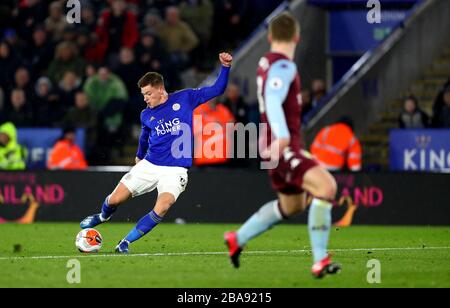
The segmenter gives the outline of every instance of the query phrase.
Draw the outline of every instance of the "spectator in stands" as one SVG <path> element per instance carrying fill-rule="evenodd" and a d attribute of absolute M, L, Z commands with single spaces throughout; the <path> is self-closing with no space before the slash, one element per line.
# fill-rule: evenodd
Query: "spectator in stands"
<path fill-rule="evenodd" d="M 50 4 L 49 11 L 49 15 L 45 21 L 45 25 L 46 29 L 51 36 L 54 42 L 60 41 L 65 30 L 68 25 L 65 15 L 64 15 L 62 3 L 55 1 Z"/>
<path fill-rule="evenodd" d="M 36 126 L 41 127 L 53 127 L 60 121 L 64 114 L 64 109 L 61 105 L 59 98 L 55 93 L 53 89 L 52 83 L 48 77 L 40 77 L 36 83 L 35 90 L 35 97 L 33 101 L 33 105 L 35 112 L 35 122 Z"/>
<path fill-rule="evenodd" d="M 157 12 L 161 15 L 165 12 L 167 8 L 173 6 L 177 5 L 179 1 L 177 0 L 146 0 L 146 6 L 148 10 L 153 10 Z"/>
<path fill-rule="evenodd" d="M 429 117 L 424 111 L 420 109 L 417 98 L 412 95 L 404 100 L 403 109 L 399 117 L 399 124 L 400 128 L 407 129 L 421 129 L 429 127 Z"/>
<path fill-rule="evenodd" d="M 164 73 L 165 68 L 167 59 L 165 55 L 167 53 L 163 48 L 159 39 L 156 35 L 152 30 L 144 30 L 141 36 L 140 41 L 136 48 L 136 56 L 138 64 L 142 67 L 152 71 Z"/>
<path fill-rule="evenodd" d="M 41 76 L 47 69 L 54 56 L 54 45 L 49 39 L 44 26 L 38 26 L 34 29 L 32 37 L 32 41 L 29 47 L 24 52 L 24 58 L 26 59 L 27 63 L 32 70 L 32 75 L 37 76 Z"/>
<path fill-rule="evenodd" d="M 92 152 L 97 140 L 97 114 L 95 110 L 90 106 L 89 101 L 87 96 L 84 92 L 80 91 L 76 93 L 75 100 L 75 106 L 70 109 L 66 114 L 63 119 L 62 124 L 63 127 L 72 127 L 81 128 L 85 129 L 87 146 L 86 151 L 88 157 Z"/>
<path fill-rule="evenodd" d="M 312 108 L 312 101 L 311 92 L 309 89 L 305 88 L 301 90 L 302 102 L 302 121 L 307 114 Z"/>
<path fill-rule="evenodd" d="M 210 0 L 199 0 L 195 1 L 189 0 L 185 0 L 180 3 L 179 7 L 181 18 L 189 24 L 199 39 L 199 44 L 193 51 L 192 57 L 194 57 L 193 61 L 196 67 L 203 69 L 208 69 L 207 52 L 211 40 L 213 19 L 213 7 Z"/>
<path fill-rule="evenodd" d="M 42 24 L 45 20 L 47 16 L 48 12 L 48 5 L 47 0 L 29 0 L 25 1 L 22 1 L 18 4 L 16 4 L 16 8 L 13 12 L 14 24 L 18 32 L 20 37 L 28 41 L 30 39 L 31 29 L 32 29 L 39 24 Z"/>
<path fill-rule="evenodd" d="M 62 79 L 58 85 L 57 93 L 61 102 L 61 106 L 62 106 L 65 112 L 69 109 L 74 106 L 75 99 L 75 95 L 81 88 L 82 82 L 79 76 L 73 71 L 68 70 L 64 74 Z"/>
<path fill-rule="evenodd" d="M 136 86 L 136 80 L 139 80 L 145 72 L 144 72 L 142 67 L 135 61 L 135 54 L 133 50 L 129 48 L 125 47 L 121 49 L 120 53 L 118 66 L 113 70 L 116 75 L 121 78 L 125 85 L 130 96 L 134 96 L 141 95 L 140 89 Z"/>
<path fill-rule="evenodd" d="M 227 143 L 231 136 L 228 136 L 227 133 L 231 133 L 226 130 L 226 125 L 229 123 L 235 123 L 235 119 L 232 113 L 225 105 L 218 103 L 216 99 L 214 99 L 209 102 L 198 107 L 194 112 L 194 147 L 194 164 L 197 166 L 224 165 L 228 162 L 228 152 L 230 148 Z M 204 129 L 208 125 L 214 125 L 212 134 Z M 200 123 L 196 121 L 200 119 Z"/>
<path fill-rule="evenodd" d="M 141 24 L 142 31 L 150 31 L 154 33 L 158 33 L 160 28 L 163 26 L 163 21 L 161 17 L 161 15 L 158 10 L 157 10 L 153 8 L 148 11 L 144 17 L 143 22 L 142 26 Z"/>
<path fill-rule="evenodd" d="M 86 30 L 90 33 L 95 33 L 97 25 L 97 22 L 96 15 L 92 6 L 88 3 L 84 5 L 82 5 L 81 12 L 81 23 L 75 25 L 79 28 L 81 27 Z"/>
<path fill-rule="evenodd" d="M 19 67 L 16 71 L 14 75 L 14 83 L 13 87 L 17 89 L 22 89 L 25 93 L 26 98 L 28 99 L 32 97 L 33 91 L 33 86 L 31 82 L 31 78 L 30 73 L 28 69 L 24 67 Z"/>
<path fill-rule="evenodd" d="M 104 59 L 102 58 L 103 56 L 96 47 L 96 36 L 86 28 L 80 27 L 77 30 L 77 34 L 76 40 L 77 46 L 80 50 L 80 54 L 84 60 L 88 63 L 102 63 Z"/>
<path fill-rule="evenodd" d="M 439 93 L 435 100 L 433 107 L 432 127 L 438 127 L 439 125 L 440 117 L 442 109 L 444 106 L 444 94 L 447 88 L 450 87 L 450 76 L 447 82 Z"/>
<path fill-rule="evenodd" d="M 140 114 L 144 106 L 142 102 L 142 95 L 140 89 L 136 85 L 136 80 L 138 80 L 147 72 L 142 70 L 142 66 L 138 65 L 135 59 L 134 50 L 127 48 L 122 48 L 120 55 L 120 62 L 119 66 L 115 70 L 116 75 L 122 79 L 127 89 L 129 96 L 127 107 L 125 111 L 125 123 L 129 124 L 133 123 L 138 124 L 140 123 Z"/>
<path fill-rule="evenodd" d="M 191 26 L 193 31 L 195 32 L 202 43 L 208 44 L 211 38 L 212 33 L 213 11 L 213 7 L 210 0 L 199 0 L 195 1 L 189 0 L 185 0 L 180 2 L 179 9 L 181 13 L 181 18 L 185 21 Z"/>
<path fill-rule="evenodd" d="M 315 109 L 319 107 L 319 104 L 323 97 L 326 95 L 327 91 L 325 81 L 321 79 L 314 79 L 312 83 L 312 109 Z"/>
<path fill-rule="evenodd" d="M 48 69 L 47 75 L 51 80 L 53 84 L 59 84 L 63 77 L 66 72 L 69 71 L 75 72 L 77 76 L 83 76 L 85 68 L 85 62 L 78 55 L 78 50 L 75 44 L 71 42 L 66 41 L 61 43 L 57 46 L 54 60 L 51 63 Z"/>
<path fill-rule="evenodd" d="M 98 71 L 97 74 L 87 80 L 84 86 L 84 91 L 88 97 L 89 102 L 91 102 L 94 109 L 99 112 L 103 111 L 112 100 L 128 100 L 128 95 L 125 84 L 123 82 L 118 76 L 110 72 L 109 68 L 105 67 L 101 67 Z"/>
<path fill-rule="evenodd" d="M 322 129 L 316 137 L 311 147 L 311 152 L 317 160 L 321 164 L 330 171 L 342 171 L 347 168 L 351 171 L 360 171 L 362 167 L 362 151 L 360 143 L 354 133 L 352 120 L 346 117 L 342 117 L 336 124 L 328 126 Z"/>
<path fill-rule="evenodd" d="M 450 86 L 447 86 L 443 94 L 443 100 L 444 104 L 441 110 L 440 114 L 438 118 L 437 125 L 438 128 L 444 128 L 449 129 L 450 127 Z"/>
<path fill-rule="evenodd" d="M 76 134 L 74 128 L 65 128 L 62 137 L 58 140 L 52 149 L 49 157 L 47 163 L 47 168 L 50 170 L 83 170 L 87 169 L 88 165 L 85 159 L 83 152 L 79 146 L 75 144 Z"/>
<path fill-rule="evenodd" d="M 164 24 L 159 30 L 159 35 L 167 50 L 171 55 L 172 61 L 176 63 L 184 69 L 183 65 L 187 64 L 188 60 L 188 54 L 198 46 L 199 40 L 197 36 L 189 25 L 180 19 L 180 13 L 178 7 L 169 7 L 166 12 Z"/>
<path fill-rule="evenodd" d="M 86 81 L 90 78 L 95 76 L 97 73 L 97 66 L 94 64 L 88 64 L 85 69 L 85 81 Z"/>
<path fill-rule="evenodd" d="M 23 42 L 17 34 L 16 30 L 12 28 L 9 28 L 5 30 L 3 38 L 4 41 L 9 44 L 12 53 L 17 54 L 21 56 L 25 48 L 25 42 Z"/>
<path fill-rule="evenodd" d="M 16 54 L 11 52 L 11 49 L 8 43 L 3 40 L 0 44 L 0 86 L 5 90 L 9 89 L 12 85 L 12 81 L 11 78 L 15 73 L 20 64 L 20 61 Z"/>
<path fill-rule="evenodd" d="M 0 170 L 6 170 L 10 171 L 15 170 L 22 170 L 26 169 L 26 160 L 27 152 L 25 148 L 18 144 L 17 139 L 17 132 L 16 128 L 12 122 L 8 122 L 0 126 Z"/>
<path fill-rule="evenodd" d="M 64 42 L 72 42 L 75 44 L 76 44 L 78 32 L 77 28 L 72 24 L 65 28 L 61 41 Z M 77 50 L 78 52 L 78 49 Z"/>
<path fill-rule="evenodd" d="M 11 93 L 11 101 L 12 109 L 9 111 L 8 120 L 14 123 L 16 127 L 32 127 L 34 123 L 33 111 L 32 110 L 31 105 L 28 101 L 24 90 L 22 89 L 14 89 Z"/>
<path fill-rule="evenodd" d="M 97 74 L 87 80 L 84 86 L 84 90 L 90 102 L 98 114 L 98 118 L 99 134 L 98 138 L 99 142 L 99 148 L 101 148 L 102 155 L 106 155 L 111 154 L 111 147 L 115 146 L 119 147 L 123 146 L 120 141 L 123 136 L 124 132 L 121 128 L 123 124 L 123 114 L 128 98 L 126 87 L 122 80 L 117 76 L 111 73 L 107 67 L 101 67 Z M 107 164 L 109 157 L 105 159 Z"/>
<path fill-rule="evenodd" d="M 248 115 L 248 107 L 240 94 L 240 90 L 238 85 L 234 83 L 229 83 L 225 96 L 224 105 L 231 111 L 235 118 L 237 123 L 242 123 L 245 125 L 249 122 Z"/>
<path fill-rule="evenodd" d="M 132 11 L 127 9 L 127 3 L 123 0 L 111 0 L 111 8 L 107 10 L 101 15 L 96 32 L 99 41 L 98 48 L 102 58 L 107 59 L 107 63 L 110 65 L 117 63 L 120 50 L 123 47 L 134 48 L 139 39 L 138 23 L 137 22 L 136 16 Z"/>

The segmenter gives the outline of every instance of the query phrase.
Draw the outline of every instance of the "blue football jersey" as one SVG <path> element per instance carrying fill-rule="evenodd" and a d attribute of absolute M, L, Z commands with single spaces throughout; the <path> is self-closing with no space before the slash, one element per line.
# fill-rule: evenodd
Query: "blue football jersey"
<path fill-rule="evenodd" d="M 170 94 L 168 100 L 163 104 L 154 108 L 147 108 L 141 114 L 142 131 L 137 154 L 138 159 L 145 159 L 155 165 L 190 168 L 193 162 L 193 111 L 200 105 L 224 93 L 227 86 L 230 68 L 222 67 L 220 75 L 216 82 L 213 86 L 196 89 L 188 89 Z M 182 140 L 190 140 L 190 142 L 182 142 L 180 148 L 179 142 L 173 147 L 175 141 Z M 182 146 L 189 146 L 189 149 L 183 149 Z M 181 154 L 186 152 L 190 155 Z"/>

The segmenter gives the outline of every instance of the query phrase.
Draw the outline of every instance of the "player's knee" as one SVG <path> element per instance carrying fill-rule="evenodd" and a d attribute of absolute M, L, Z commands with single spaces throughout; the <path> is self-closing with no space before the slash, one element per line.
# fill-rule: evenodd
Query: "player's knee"
<path fill-rule="evenodd" d="M 116 207 L 120 205 L 124 200 L 118 196 L 113 194 L 113 195 L 110 196 L 108 200 L 108 205 L 111 207 Z"/>
<path fill-rule="evenodd" d="M 300 200 L 298 200 L 292 207 L 292 211 L 291 216 L 301 213 L 305 211 L 307 206 L 306 207 L 306 203 Z"/>
<path fill-rule="evenodd" d="M 165 216 L 169 210 L 175 202 L 175 198 L 174 198 L 171 196 L 163 196 L 158 199 L 155 211 L 156 211 L 159 216 Z"/>
<path fill-rule="evenodd" d="M 164 217 L 166 215 L 173 204 L 174 203 L 168 202 L 164 202 L 166 203 L 161 203 L 158 205 L 156 210 L 155 210 L 159 216 Z"/>
<path fill-rule="evenodd" d="M 294 216 L 305 211 L 306 209 L 306 204 L 300 200 L 291 201 L 289 202 L 285 202 L 281 204 L 280 210 L 285 218 Z"/>
<path fill-rule="evenodd" d="M 324 183 L 319 190 L 319 193 L 317 197 L 326 200 L 333 200 L 336 198 L 337 190 L 337 184 L 335 180 L 334 179 L 330 179 L 327 183 Z"/>

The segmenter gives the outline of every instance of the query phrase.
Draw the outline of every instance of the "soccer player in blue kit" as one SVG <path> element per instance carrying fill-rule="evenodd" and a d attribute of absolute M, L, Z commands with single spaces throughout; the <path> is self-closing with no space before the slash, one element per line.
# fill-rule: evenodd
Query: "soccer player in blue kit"
<path fill-rule="evenodd" d="M 90 216 L 83 220 L 80 225 L 82 229 L 93 228 L 110 220 L 112 216 L 120 205 L 132 198 L 158 190 L 158 197 L 154 209 L 140 220 L 136 226 L 116 247 L 116 253 L 128 253 L 130 244 L 145 236 L 160 223 L 171 207 L 186 188 L 188 181 L 188 170 L 192 165 L 192 156 L 179 158 L 177 153 L 173 153 L 172 144 L 176 141 L 183 126 L 189 127 L 192 134 L 193 114 L 195 108 L 224 93 L 228 83 L 229 74 L 233 58 L 229 53 L 220 53 L 219 58 L 222 65 L 220 75 L 213 86 L 196 89 L 189 89 L 169 94 L 165 90 L 163 77 L 156 73 L 147 73 L 138 83 L 148 107 L 141 113 L 142 132 L 136 157 L 136 164 L 130 172 L 124 176 L 117 187 L 105 200 L 100 214 Z"/>

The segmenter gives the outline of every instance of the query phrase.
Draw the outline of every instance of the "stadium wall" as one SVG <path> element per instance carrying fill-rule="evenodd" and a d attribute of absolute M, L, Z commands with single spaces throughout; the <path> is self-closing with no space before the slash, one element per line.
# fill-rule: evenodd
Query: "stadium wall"
<path fill-rule="evenodd" d="M 360 225 L 450 225 L 450 206 L 448 188 L 449 175 L 442 174 L 390 173 L 383 174 L 336 174 L 339 187 L 338 199 L 333 213 L 334 223 L 339 226 Z M 42 222 L 78 222 L 86 216 L 97 212 L 106 195 L 111 192 L 124 173 L 118 172 L 16 172 L 10 173 L 0 172 L 0 223 L 13 222 L 23 223 Z M 224 170 L 195 170 L 191 172 L 187 191 L 183 194 L 165 219 L 166 222 L 173 223 L 178 218 L 188 223 L 242 223 L 264 203 L 276 198 L 265 172 L 260 172 Z M 114 218 L 114 222 L 135 222 L 154 206 L 156 192 L 131 201 L 120 209 Z M 307 214 L 302 214 L 289 223 L 306 223 Z"/>
<path fill-rule="evenodd" d="M 410 86 L 413 81 L 418 79 L 423 73 L 450 43 L 450 35 L 439 35 L 439 33 L 450 33 L 450 1 L 444 0 L 436 0 L 432 1 L 425 1 L 417 7 L 400 27 L 395 30 L 381 45 L 365 54 L 352 68 L 334 88 L 323 103 L 323 107 L 317 114 L 308 114 L 307 119 L 308 120 L 306 141 L 309 145 L 320 129 L 336 121 L 343 115 L 351 116 L 354 120 L 356 130 L 358 135 L 365 133 L 369 125 L 378 119 L 380 112 L 385 111 L 388 103 L 395 99 Z"/>

